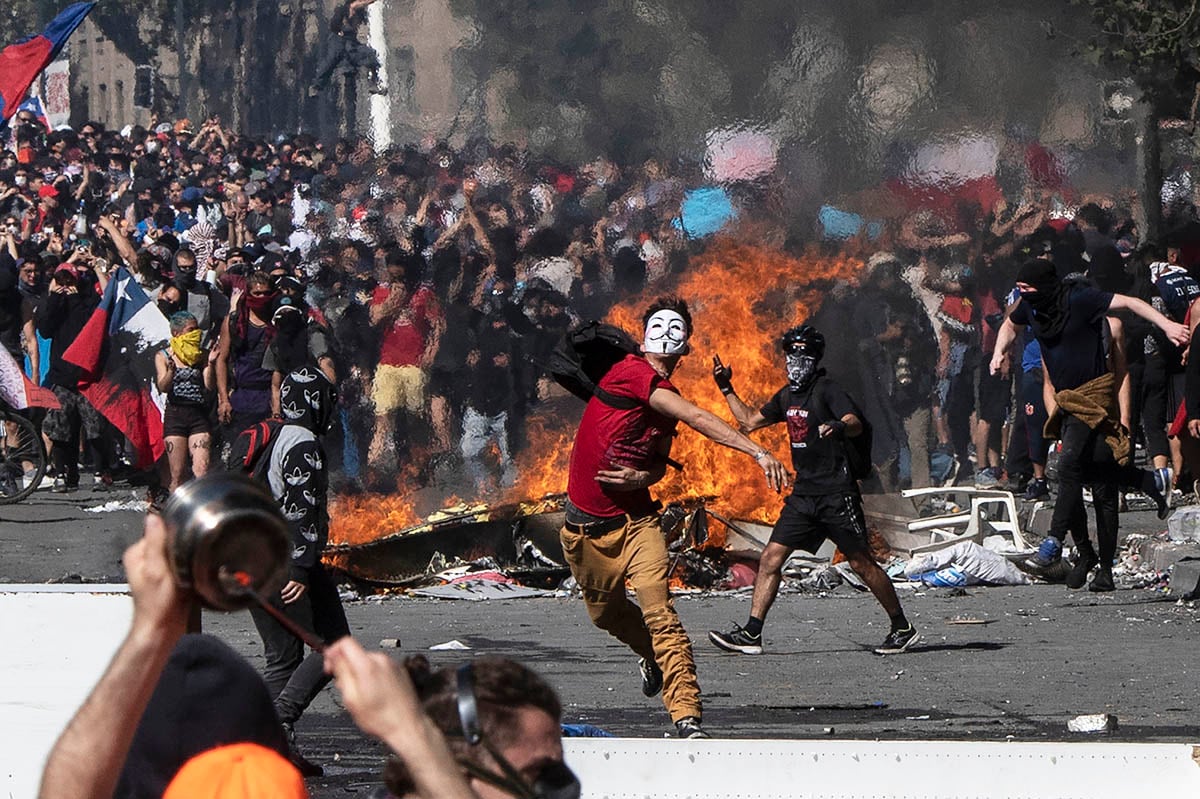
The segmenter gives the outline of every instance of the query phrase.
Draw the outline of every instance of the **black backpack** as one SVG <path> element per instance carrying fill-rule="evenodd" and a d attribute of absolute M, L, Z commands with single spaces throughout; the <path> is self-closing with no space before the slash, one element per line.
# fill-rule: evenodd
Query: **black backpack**
<path fill-rule="evenodd" d="M 871 457 L 873 442 L 873 427 L 862 411 L 855 402 L 855 414 L 859 419 L 862 425 L 862 432 L 857 436 L 844 438 L 844 443 L 848 466 L 851 474 L 856 480 L 866 480 L 874 474 L 874 467 Z"/>
<path fill-rule="evenodd" d="M 553 379 L 577 397 L 587 400 L 594 396 L 607 405 L 619 409 L 632 409 L 639 404 L 630 398 L 616 396 L 600 388 L 598 383 L 614 365 L 630 354 L 641 355 L 640 345 L 629 334 L 617 327 L 595 321 L 591 321 L 570 329 L 550 354 L 546 368 Z"/>
<path fill-rule="evenodd" d="M 270 462 L 269 454 L 277 442 L 277 436 L 285 422 L 278 418 L 270 418 L 254 424 L 240 433 L 231 446 L 229 465 L 231 469 L 239 471 L 265 482 Z"/>

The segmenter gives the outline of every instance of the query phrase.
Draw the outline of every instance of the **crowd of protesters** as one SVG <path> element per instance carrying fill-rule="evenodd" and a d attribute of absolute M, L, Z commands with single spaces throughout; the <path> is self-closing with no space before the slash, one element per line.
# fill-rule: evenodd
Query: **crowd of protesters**
<path fill-rule="evenodd" d="M 574 321 L 602 317 L 616 301 L 672 282 L 705 241 L 689 237 L 677 219 L 687 190 L 704 184 L 702 166 L 620 165 L 603 158 L 568 166 L 515 146 L 472 140 L 464 146 L 394 147 L 377 154 L 365 137 L 324 144 L 304 134 L 270 140 L 237 135 L 215 118 L 109 130 L 96 122 L 54 131 L 21 111 L 0 149 L 0 342 L 62 404 L 43 418 L 55 491 L 78 488 L 81 458 L 106 486 L 122 465 L 122 438 L 78 391 L 79 369 L 61 358 L 88 319 L 112 271 L 123 265 L 170 321 L 171 345 L 156 357 L 153 380 L 166 397 L 164 489 L 221 461 L 239 431 L 280 411 L 282 378 L 299 365 L 316 366 L 338 386 L 339 411 L 327 445 L 338 490 L 382 490 L 464 473 L 484 498 L 516 480 L 514 457 L 528 412 L 553 392 L 544 368 L 549 352 Z M 1050 256 L 1063 277 L 1142 298 L 1182 323 L 1200 289 L 1191 275 L 1193 208 L 1167 209 L 1182 238 L 1160 251 L 1141 243 L 1129 209 L 1114 201 L 1028 187 L 1021 196 L 987 203 L 960 201 L 947 211 L 917 210 L 853 236 L 825 230 L 826 242 L 867 262 L 853 291 L 833 285 L 812 322 L 827 332 L 830 366 L 871 420 L 879 489 L 946 483 L 1010 486 L 1034 500 L 1048 495 L 1040 355 L 1032 342 L 1010 372 L 991 376 L 986 368 L 1022 262 Z M 1183 474 L 1188 442 L 1167 435 L 1184 393 L 1184 350 L 1132 318 L 1124 328 L 1130 384 L 1130 425 L 1154 466 Z M 787 225 L 762 187 L 745 193 L 743 215 Z"/>

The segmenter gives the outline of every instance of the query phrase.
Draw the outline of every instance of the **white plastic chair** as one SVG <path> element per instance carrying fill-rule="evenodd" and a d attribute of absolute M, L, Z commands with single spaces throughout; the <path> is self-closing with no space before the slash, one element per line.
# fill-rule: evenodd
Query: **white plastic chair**
<path fill-rule="evenodd" d="M 930 542 L 909 548 L 913 554 L 938 550 L 965 540 L 981 543 L 985 537 L 995 534 L 1010 535 L 1017 550 L 1031 549 L 1021 531 L 1015 500 L 1011 492 L 995 489 L 983 489 L 960 486 L 956 487 L 933 487 L 902 490 L 901 495 L 909 499 L 935 496 L 966 495 L 970 500 L 970 508 L 948 513 L 913 519 L 907 522 L 908 532 L 916 534 L 928 533 Z"/>

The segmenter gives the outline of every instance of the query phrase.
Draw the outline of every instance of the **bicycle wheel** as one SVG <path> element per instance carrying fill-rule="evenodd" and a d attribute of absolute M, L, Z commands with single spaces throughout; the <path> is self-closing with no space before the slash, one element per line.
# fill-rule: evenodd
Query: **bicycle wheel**
<path fill-rule="evenodd" d="M 46 454 L 38 428 L 32 421 L 15 413 L 8 413 L 0 416 L 0 505 L 17 502 L 29 496 L 39 485 L 46 471 Z"/>

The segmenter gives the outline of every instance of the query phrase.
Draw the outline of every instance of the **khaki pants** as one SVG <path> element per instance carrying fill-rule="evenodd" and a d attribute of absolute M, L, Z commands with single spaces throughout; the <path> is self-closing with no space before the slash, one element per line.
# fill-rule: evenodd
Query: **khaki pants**
<path fill-rule="evenodd" d="M 621 641 L 641 657 L 654 660 L 664 673 L 662 700 L 674 722 L 687 717 L 701 718 L 702 708 L 697 675 L 690 641 L 676 613 L 669 595 L 667 581 L 668 557 L 665 541 L 655 516 L 631 519 L 622 527 L 602 535 L 588 536 L 565 528 L 559 533 L 565 559 L 582 591 L 588 612 L 594 625 Z M 626 593 L 626 579 L 636 595 L 637 604 L 631 602 Z"/>

